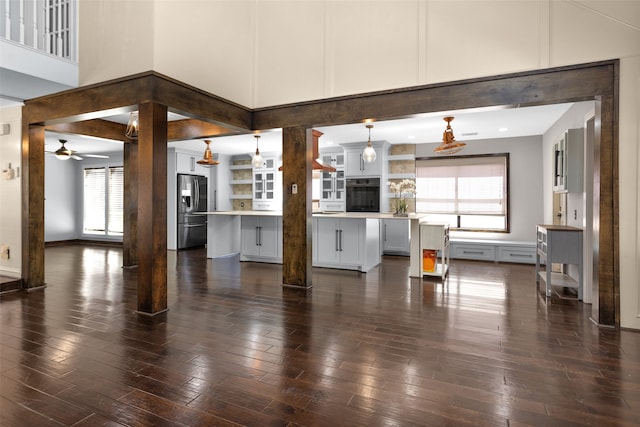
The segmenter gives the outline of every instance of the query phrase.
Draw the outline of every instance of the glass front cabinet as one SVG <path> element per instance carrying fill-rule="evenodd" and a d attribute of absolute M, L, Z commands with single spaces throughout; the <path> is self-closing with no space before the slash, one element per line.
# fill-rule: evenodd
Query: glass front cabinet
<path fill-rule="evenodd" d="M 282 191 L 280 181 L 281 172 L 277 171 L 278 163 L 278 156 L 264 156 L 262 167 L 258 168 L 253 168 L 253 210 L 282 210 Z"/>
<path fill-rule="evenodd" d="M 325 153 L 321 155 L 320 159 L 323 164 L 332 166 L 336 168 L 336 172 L 321 171 L 321 190 L 320 209 L 323 211 L 344 211 L 346 202 L 345 189 L 345 177 L 344 164 L 345 159 L 344 152 L 335 152 Z"/>

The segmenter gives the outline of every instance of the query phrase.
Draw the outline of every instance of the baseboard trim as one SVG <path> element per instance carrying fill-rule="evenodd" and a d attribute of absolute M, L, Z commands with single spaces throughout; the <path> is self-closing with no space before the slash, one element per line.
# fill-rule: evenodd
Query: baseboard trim
<path fill-rule="evenodd" d="M 97 240 L 79 239 L 71 239 L 69 240 L 53 241 L 49 242 L 45 242 L 45 248 L 49 247 L 66 246 L 74 245 L 93 246 L 121 247 L 123 246 L 122 242 L 112 241 Z"/>

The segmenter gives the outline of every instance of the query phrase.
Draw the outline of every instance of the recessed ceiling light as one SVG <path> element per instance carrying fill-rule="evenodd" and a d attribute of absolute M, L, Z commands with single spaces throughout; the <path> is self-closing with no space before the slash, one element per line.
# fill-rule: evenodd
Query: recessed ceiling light
<path fill-rule="evenodd" d="M 500 132 L 504 132 L 508 131 L 508 128 L 506 127 L 502 127 L 497 130 Z"/>
<path fill-rule="evenodd" d="M 410 135 L 406 138 L 411 139 L 415 139 L 415 136 L 414 135 Z"/>

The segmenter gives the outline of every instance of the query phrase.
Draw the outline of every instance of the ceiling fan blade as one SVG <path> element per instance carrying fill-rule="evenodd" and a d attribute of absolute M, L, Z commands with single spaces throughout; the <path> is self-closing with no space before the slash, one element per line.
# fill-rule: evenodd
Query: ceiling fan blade
<path fill-rule="evenodd" d="M 70 157 L 76 160 L 83 160 L 83 158 L 75 154 L 72 154 Z"/>
<path fill-rule="evenodd" d="M 92 154 L 81 154 L 86 157 L 99 158 L 104 158 L 106 159 L 110 157 L 106 155 Z"/>

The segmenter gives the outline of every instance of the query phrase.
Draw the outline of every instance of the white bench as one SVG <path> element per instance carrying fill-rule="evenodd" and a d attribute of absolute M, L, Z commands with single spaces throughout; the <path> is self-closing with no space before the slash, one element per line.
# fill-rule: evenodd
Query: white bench
<path fill-rule="evenodd" d="M 451 253 L 450 254 L 452 259 L 463 259 L 504 262 L 535 264 L 536 260 L 536 242 L 516 241 L 486 240 L 464 239 L 451 239 L 450 242 Z"/>

